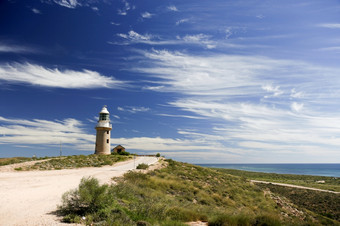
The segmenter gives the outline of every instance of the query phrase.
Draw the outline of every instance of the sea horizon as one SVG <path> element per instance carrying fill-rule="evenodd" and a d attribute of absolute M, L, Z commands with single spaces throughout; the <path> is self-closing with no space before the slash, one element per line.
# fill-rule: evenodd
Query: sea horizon
<path fill-rule="evenodd" d="M 202 164 L 195 164 L 197 165 L 212 168 L 217 168 L 234 169 L 248 171 L 270 173 L 286 174 L 305 175 L 319 176 L 336 177 L 340 177 L 340 163 L 206 163 Z"/>

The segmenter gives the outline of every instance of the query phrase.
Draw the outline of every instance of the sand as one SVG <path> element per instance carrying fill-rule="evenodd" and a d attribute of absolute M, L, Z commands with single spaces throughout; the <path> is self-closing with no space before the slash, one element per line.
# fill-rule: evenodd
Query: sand
<path fill-rule="evenodd" d="M 70 190 L 78 187 L 81 178 L 91 176 L 97 178 L 102 183 L 111 183 L 111 178 L 121 176 L 128 171 L 133 169 L 140 163 L 154 164 L 158 161 L 156 157 L 139 157 L 136 159 L 118 163 L 113 166 L 96 167 L 64 170 L 42 171 L 30 171 L 16 172 L 8 170 L 9 167 L 0 167 L 0 226 L 21 225 L 71 225 L 61 223 L 59 218 L 53 213 L 57 210 L 57 205 L 61 203 L 61 198 L 62 194 Z"/>

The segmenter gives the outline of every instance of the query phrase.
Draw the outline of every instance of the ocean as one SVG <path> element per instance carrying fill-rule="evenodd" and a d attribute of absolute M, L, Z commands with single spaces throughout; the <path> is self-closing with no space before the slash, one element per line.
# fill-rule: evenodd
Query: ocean
<path fill-rule="evenodd" d="M 233 169 L 249 171 L 258 172 L 272 173 L 285 174 L 310 175 L 321 176 L 336 177 L 340 177 L 340 164 L 195 164 L 202 166 L 212 168 L 220 168 Z"/>

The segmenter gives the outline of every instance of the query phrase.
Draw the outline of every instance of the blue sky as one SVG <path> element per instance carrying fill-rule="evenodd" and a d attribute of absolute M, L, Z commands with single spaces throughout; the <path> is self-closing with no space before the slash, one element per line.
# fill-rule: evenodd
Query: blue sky
<path fill-rule="evenodd" d="M 195 163 L 340 163 L 340 6 L 338 1 L 325 0 L 281 1 L 242 1 L 214 0 L 210 1 L 102 0 L 46 0 L 26 1 L 6 0 L 0 3 L 0 157 L 58 155 L 61 142 L 64 155 L 94 153 L 95 133 L 94 127 L 101 107 L 107 104 L 113 126 L 111 145 L 123 144 L 130 152 L 144 154 L 160 153 L 168 158 Z"/>

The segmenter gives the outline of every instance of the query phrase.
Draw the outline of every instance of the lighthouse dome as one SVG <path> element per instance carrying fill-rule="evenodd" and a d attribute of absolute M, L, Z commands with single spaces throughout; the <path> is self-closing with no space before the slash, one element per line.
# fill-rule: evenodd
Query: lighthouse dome
<path fill-rule="evenodd" d="M 107 107 L 108 106 L 104 105 L 100 112 L 100 114 L 109 114 L 108 109 L 107 111 Z"/>

